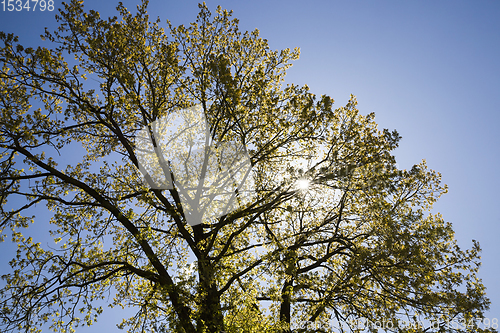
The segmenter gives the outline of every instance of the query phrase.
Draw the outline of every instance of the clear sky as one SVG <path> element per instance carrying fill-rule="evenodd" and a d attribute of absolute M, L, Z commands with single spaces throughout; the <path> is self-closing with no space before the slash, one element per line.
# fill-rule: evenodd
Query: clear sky
<path fill-rule="evenodd" d="M 380 128 L 397 129 L 403 138 L 396 154 L 400 168 L 408 168 L 426 158 L 429 167 L 441 172 L 445 183 L 449 185 L 449 193 L 442 197 L 435 206 L 434 212 L 441 212 L 446 220 L 453 223 L 461 248 L 470 248 L 472 239 L 478 240 L 483 248 L 480 274 L 492 303 L 488 318 L 500 318 L 500 288 L 497 282 L 500 272 L 500 217 L 498 210 L 500 179 L 499 131 L 500 113 L 500 1 L 419 0 L 309 1 L 206 1 L 213 13 L 217 5 L 234 10 L 234 17 L 240 19 L 240 29 L 244 31 L 258 28 L 274 49 L 301 47 L 301 57 L 288 72 L 287 83 L 307 84 L 316 95 L 327 94 L 335 99 L 337 107 L 345 104 L 351 94 L 357 95 L 359 111 L 364 114 L 375 112 Z M 0 30 L 18 34 L 24 46 L 40 44 L 39 37 L 45 26 L 52 30 L 56 29 L 55 12 L 4 12 L 0 5 Z M 187 24 L 195 20 L 198 10 L 197 1 L 151 0 L 149 10 L 150 16 L 170 20 L 174 25 Z M 115 0 L 87 0 L 85 8 L 97 10 L 104 16 L 114 15 Z M 98 327 L 112 327 L 122 313 L 114 311 L 101 319 Z M 134 8 L 138 1 L 123 1 L 127 7 Z M 61 8 L 60 1 L 56 1 L 56 8 Z"/>

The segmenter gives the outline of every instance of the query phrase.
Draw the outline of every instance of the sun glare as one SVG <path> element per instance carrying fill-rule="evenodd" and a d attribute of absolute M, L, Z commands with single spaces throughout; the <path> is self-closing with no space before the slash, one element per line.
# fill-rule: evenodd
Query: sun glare
<path fill-rule="evenodd" d="M 300 179 L 297 181 L 297 185 L 298 189 L 304 191 L 308 189 L 310 185 L 310 184 L 309 180 L 305 179 Z"/>

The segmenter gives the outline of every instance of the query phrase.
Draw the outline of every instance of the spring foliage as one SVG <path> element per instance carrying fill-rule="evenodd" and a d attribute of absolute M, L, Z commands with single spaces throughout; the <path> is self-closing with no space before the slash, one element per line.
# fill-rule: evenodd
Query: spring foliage
<path fill-rule="evenodd" d="M 109 307 L 133 307 L 138 313 L 118 324 L 132 332 L 267 332 L 362 331 L 354 322 L 361 317 L 372 322 L 394 320 L 397 332 L 420 332 L 419 327 L 397 327 L 398 320 L 439 323 L 434 332 L 495 332 L 472 326 L 455 328 L 445 324 L 451 320 L 481 319 L 489 304 L 483 284 L 476 278 L 480 249 L 476 241 L 468 251 L 457 247 L 451 225 L 440 215 L 429 213 L 433 203 L 447 190 L 438 173 L 427 168 L 424 161 L 408 170 L 398 170 L 392 153 L 401 138 L 396 131 L 379 130 L 372 114 L 360 115 L 354 95 L 345 106 L 334 108 L 332 97 L 312 95 L 307 86 L 283 85 L 286 70 L 299 56 L 299 50 L 272 51 L 257 30 L 242 33 L 231 13 L 219 8 L 214 16 L 203 3 L 195 23 L 177 27 L 148 19 L 146 1 L 133 14 L 120 4 L 117 17 L 102 19 L 97 11 L 84 11 L 83 1 L 72 1 L 59 12 L 59 30 L 42 35 L 49 47 L 23 48 L 12 34 L 1 33 L 0 199 L 2 236 L 12 235 L 19 248 L 0 292 L 0 325 L 2 332 L 36 332 L 48 326 L 59 332 L 72 332 L 76 326 L 92 325 L 103 311 L 100 305 L 112 295 Z M 139 172 L 134 140 L 140 129 L 178 110 L 201 106 L 215 142 L 237 141 L 248 147 L 255 187 L 254 199 L 235 211 L 194 226 L 187 223 L 176 187 L 167 190 L 149 188 Z M 55 242 L 49 244 L 24 236 L 32 223 L 48 228 Z M 52 214 L 49 222 L 35 216 L 45 206 Z"/>

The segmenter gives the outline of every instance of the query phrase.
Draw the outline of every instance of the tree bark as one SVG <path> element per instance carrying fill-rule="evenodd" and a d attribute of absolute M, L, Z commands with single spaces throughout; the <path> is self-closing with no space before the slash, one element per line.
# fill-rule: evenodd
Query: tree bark
<path fill-rule="evenodd" d="M 288 328 L 282 330 L 283 333 L 287 333 L 291 332 L 290 328 L 291 316 L 291 304 L 290 300 L 291 294 L 291 290 L 289 289 L 293 288 L 293 281 L 291 280 L 287 280 L 284 284 L 281 292 L 282 294 L 282 299 L 280 309 L 280 322 L 283 322 L 288 324 Z"/>
<path fill-rule="evenodd" d="M 199 282 L 198 286 L 199 304 L 199 313 L 197 318 L 197 332 L 220 333 L 224 331 L 224 321 L 220 299 L 220 294 L 217 287 L 214 271 L 213 261 L 209 259 L 207 254 L 204 250 L 200 249 L 200 257 L 198 257 L 198 262 Z M 197 244 L 201 244 L 203 233 L 201 225 L 197 225 L 193 227 L 195 236 L 195 240 Z"/>
<path fill-rule="evenodd" d="M 281 293 L 280 319 L 281 322 L 287 324 L 287 328 L 282 330 L 283 333 L 287 333 L 291 332 L 290 326 L 291 320 L 291 297 L 293 289 L 294 277 L 296 273 L 296 264 L 297 256 L 295 250 L 288 250 L 285 255 L 284 263 L 285 267 L 285 279 Z"/>

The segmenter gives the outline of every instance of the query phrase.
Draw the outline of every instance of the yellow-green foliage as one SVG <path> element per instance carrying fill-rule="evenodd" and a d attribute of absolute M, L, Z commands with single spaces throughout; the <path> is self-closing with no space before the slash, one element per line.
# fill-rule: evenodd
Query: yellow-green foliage
<path fill-rule="evenodd" d="M 48 48 L 22 48 L 14 36 L 1 33 L 0 66 L 0 189 L 2 236 L 11 228 L 14 241 L 19 245 L 17 256 L 11 260 L 12 271 L 3 275 L 5 284 L 0 293 L 0 327 L 2 332 L 37 332 L 46 321 L 58 332 L 71 332 L 79 325 L 92 325 L 100 314 L 102 301 L 112 292 L 111 306 L 135 307 L 138 313 L 119 324 L 132 332 L 300 332 L 311 331 L 314 325 L 330 332 L 346 329 L 352 319 L 448 322 L 452 319 L 482 318 L 489 303 L 477 275 L 479 244 L 465 251 L 457 247 L 451 226 L 438 214 L 428 213 L 433 203 L 447 190 L 438 174 L 421 162 L 409 170 L 399 170 L 391 153 L 399 144 L 399 133 L 378 129 L 373 114 L 360 115 L 353 95 L 346 106 L 335 108 L 333 98 L 311 94 L 309 88 L 283 84 L 286 69 L 299 57 L 299 50 L 272 51 L 257 30 L 241 33 L 231 13 L 219 8 L 213 16 L 204 3 L 194 24 L 177 27 L 148 19 L 146 1 L 133 14 L 119 4 L 117 17 L 103 19 L 96 11 L 84 11 L 83 1 L 72 1 L 59 14 L 60 29 L 44 35 Z M 256 190 L 252 202 L 236 211 L 200 225 L 187 225 L 177 191 L 149 189 L 140 177 L 133 137 L 145 126 L 180 109 L 201 104 L 215 142 L 238 141 L 247 146 L 252 164 Z M 38 243 L 22 235 L 32 222 L 50 230 L 55 244 Z M 44 204 L 53 215 L 49 222 L 30 215 Z M 469 326 L 458 332 L 494 332 Z M 295 187 L 298 179 L 306 179 L 309 186 Z M 398 332 L 413 332 L 411 327 Z"/>

